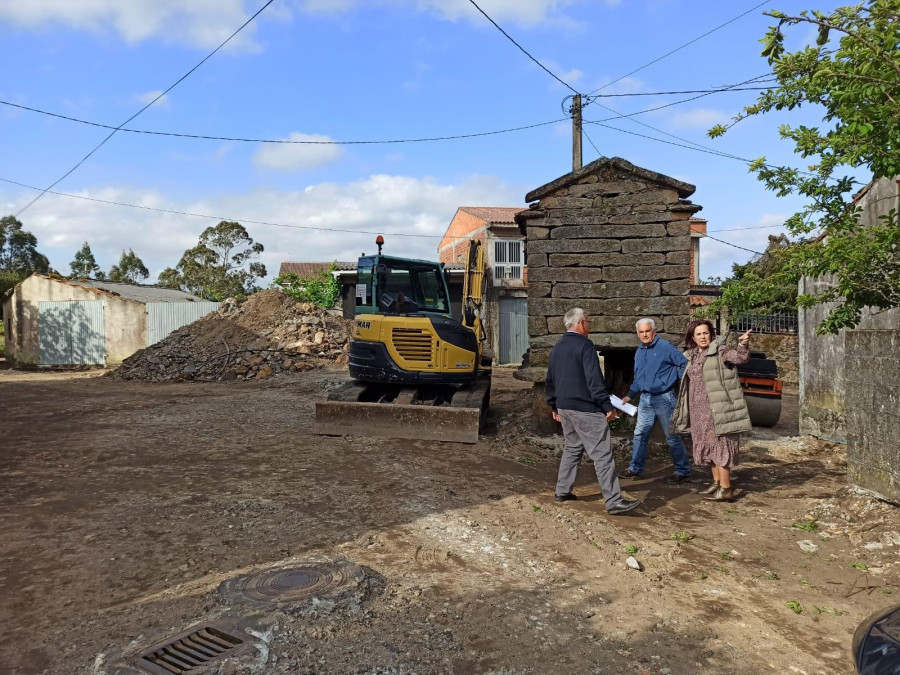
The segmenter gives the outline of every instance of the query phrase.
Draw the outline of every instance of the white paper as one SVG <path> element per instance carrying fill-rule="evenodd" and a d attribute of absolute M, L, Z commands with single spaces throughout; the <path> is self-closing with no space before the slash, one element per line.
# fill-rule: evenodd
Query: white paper
<path fill-rule="evenodd" d="M 637 411 L 637 407 L 629 403 L 625 403 L 618 397 L 614 395 L 610 395 L 610 401 L 614 407 L 620 410 L 630 416 L 634 417 Z"/>
<path fill-rule="evenodd" d="M 363 283 L 357 283 L 356 286 L 356 297 L 362 299 L 365 304 L 367 300 L 367 284 Z"/>

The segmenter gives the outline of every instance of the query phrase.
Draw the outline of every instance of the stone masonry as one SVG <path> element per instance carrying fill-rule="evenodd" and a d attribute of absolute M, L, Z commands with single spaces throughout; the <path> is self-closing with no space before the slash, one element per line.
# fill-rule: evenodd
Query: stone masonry
<path fill-rule="evenodd" d="M 678 343 L 689 319 L 690 217 L 702 208 L 685 199 L 695 191 L 695 186 L 636 166 L 620 158 L 601 158 L 526 195 L 526 201 L 535 203 L 515 218 L 525 235 L 529 284 L 528 288 L 530 364 L 534 369 L 546 368 L 550 350 L 564 331 L 563 316 L 568 309 L 579 305 L 591 316 L 591 338 L 598 347 L 605 350 L 634 349 L 638 345 L 633 324 L 644 315 L 655 319 L 660 336 Z"/>

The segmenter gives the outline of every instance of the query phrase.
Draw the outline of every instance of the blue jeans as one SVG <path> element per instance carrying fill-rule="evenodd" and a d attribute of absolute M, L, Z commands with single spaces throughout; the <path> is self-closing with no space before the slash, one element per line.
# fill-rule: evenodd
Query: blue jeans
<path fill-rule="evenodd" d="M 632 458 L 629 468 L 634 474 L 643 474 L 649 439 L 655 420 L 659 421 L 666 435 L 666 440 L 671 452 L 676 474 L 685 476 L 689 476 L 691 472 L 690 464 L 683 441 L 679 434 L 669 432 L 677 398 L 674 391 L 654 395 L 647 393 L 641 394 L 638 408 L 637 419 L 634 433 Z"/>

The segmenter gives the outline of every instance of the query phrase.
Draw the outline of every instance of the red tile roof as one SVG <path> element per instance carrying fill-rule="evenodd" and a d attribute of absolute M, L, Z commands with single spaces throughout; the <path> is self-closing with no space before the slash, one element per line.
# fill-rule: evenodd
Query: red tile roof
<path fill-rule="evenodd" d="M 485 221 L 489 223 L 504 223 L 515 224 L 514 217 L 517 213 L 528 209 L 523 207 L 459 207 L 460 210 Z"/>

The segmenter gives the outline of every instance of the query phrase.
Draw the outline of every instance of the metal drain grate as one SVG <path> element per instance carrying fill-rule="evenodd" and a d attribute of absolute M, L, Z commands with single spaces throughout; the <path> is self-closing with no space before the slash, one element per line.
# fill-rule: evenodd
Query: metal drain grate
<path fill-rule="evenodd" d="M 217 659 L 242 653 L 251 647 L 250 637 L 240 631 L 217 624 L 204 624 L 145 651 L 137 658 L 136 663 L 139 667 L 156 675 L 168 675 L 188 673 Z"/>

